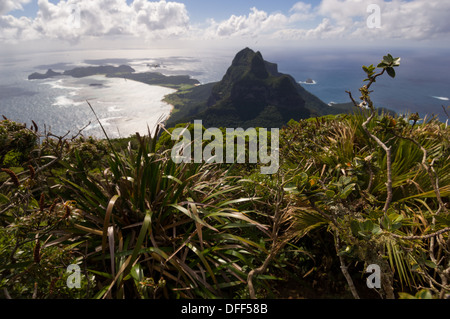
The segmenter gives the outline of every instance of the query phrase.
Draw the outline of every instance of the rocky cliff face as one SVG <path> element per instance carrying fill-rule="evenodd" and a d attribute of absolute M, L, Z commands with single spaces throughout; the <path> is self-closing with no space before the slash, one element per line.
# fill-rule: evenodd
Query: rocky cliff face
<path fill-rule="evenodd" d="M 260 52 L 255 52 L 248 48 L 246 48 L 237 54 L 222 80 L 218 83 L 214 87 L 210 98 L 208 102 L 210 106 L 224 99 L 228 98 L 232 95 L 232 100 L 237 101 L 241 96 L 236 92 L 243 92 L 245 95 L 244 85 L 246 89 L 252 88 L 258 92 L 258 88 L 267 91 L 268 87 L 274 79 L 273 78 L 283 75 L 278 72 L 278 68 L 276 64 L 265 61 L 264 60 Z M 250 91 L 248 95 L 252 95 Z"/>
<path fill-rule="evenodd" d="M 222 80 L 216 84 L 213 88 L 207 104 L 211 109 L 206 112 L 219 111 L 220 108 L 224 108 L 231 112 L 239 123 L 250 121 L 258 117 L 270 108 L 271 113 L 276 113 L 275 117 L 283 121 L 288 121 L 292 118 L 300 119 L 310 117 L 310 112 L 305 106 L 305 101 L 299 93 L 292 78 L 278 72 L 278 68 L 276 64 L 265 61 L 260 52 L 255 52 L 248 47 L 237 54 Z"/>

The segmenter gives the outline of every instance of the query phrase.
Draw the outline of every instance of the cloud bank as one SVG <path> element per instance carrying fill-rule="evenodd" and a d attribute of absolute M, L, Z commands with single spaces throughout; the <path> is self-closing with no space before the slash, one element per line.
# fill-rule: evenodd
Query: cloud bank
<path fill-rule="evenodd" d="M 22 4 L 25 4 L 30 2 L 30 0 L 4 0 L 0 1 L 0 15 L 2 15 L 5 13 L 15 10 L 23 10 L 23 8 Z"/>
<path fill-rule="evenodd" d="M 247 15 L 233 15 L 222 21 L 209 20 L 200 27 L 189 20 L 189 13 L 183 2 L 135 0 L 130 5 L 124 0 L 67 0 L 54 4 L 47 0 L 38 0 L 38 11 L 35 18 L 8 16 L 9 11 L 20 9 L 31 0 L 1 0 L 0 5 L 0 42 L 17 42 L 40 39 L 54 39 L 72 43 L 76 43 L 84 39 L 113 39 L 117 38 L 144 39 L 236 39 L 262 36 L 267 39 L 284 40 L 312 39 L 319 40 L 350 40 L 357 41 L 362 39 L 374 41 L 399 39 L 414 41 L 433 39 L 449 39 L 450 31 L 450 20 L 446 17 L 450 9 L 450 1 L 434 0 L 323 0 L 314 5 L 299 1 L 289 11 L 271 13 L 252 7 Z M 372 13 L 367 10 L 370 4 L 377 5 L 380 10 L 380 28 L 368 28 L 367 21 Z"/>
<path fill-rule="evenodd" d="M 181 3 L 164 1 L 152 2 L 145 0 L 136 0 L 129 6 L 125 0 L 75 0 L 60 1 L 57 5 L 45 0 L 38 0 L 38 14 L 33 20 L 26 18 L 16 18 L 10 15 L 0 15 L 0 40 L 6 41 L 10 40 L 14 41 L 27 40 L 35 38 L 54 39 L 76 42 L 83 38 L 109 37 L 122 36 L 152 38 L 163 38 L 180 36 L 189 31 L 189 17 L 185 5 Z M 18 8 L 10 5 L 7 8 Z"/>

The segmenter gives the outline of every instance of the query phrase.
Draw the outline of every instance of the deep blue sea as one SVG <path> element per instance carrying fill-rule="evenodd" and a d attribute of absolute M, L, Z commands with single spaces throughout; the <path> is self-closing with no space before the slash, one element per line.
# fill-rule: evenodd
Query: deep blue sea
<path fill-rule="evenodd" d="M 171 107 L 160 100 L 174 90 L 117 79 L 109 79 L 99 76 L 76 79 L 65 77 L 28 81 L 27 76 L 34 72 L 45 72 L 50 68 L 58 72 L 79 66 L 128 64 L 138 72 L 151 71 L 168 75 L 187 74 L 203 83 L 219 81 L 225 73 L 237 51 L 200 52 L 169 50 L 97 50 L 26 54 L 10 56 L 0 56 L 0 114 L 17 121 L 30 124 L 33 119 L 42 129 L 46 128 L 56 134 L 74 133 L 86 126 L 86 134 L 103 136 L 86 100 L 91 103 L 111 137 L 128 136 L 137 132 L 147 132 L 147 125 L 154 127 L 159 120 L 168 116 Z M 327 103 L 339 103 L 350 102 L 346 90 L 352 91 L 355 98 L 359 97 L 358 88 L 362 86 L 365 75 L 360 66 L 379 63 L 386 52 L 401 57 L 403 63 L 397 70 L 397 78 L 383 77 L 373 85 L 373 99 L 378 107 L 385 107 L 400 113 L 418 112 L 421 116 L 435 114 L 444 121 L 448 118 L 441 107 L 450 105 L 450 52 L 424 48 L 413 50 L 393 50 L 389 52 L 378 50 L 343 50 L 317 49 L 261 50 L 264 59 L 278 64 L 279 72 L 291 74 L 300 84 L 310 78 L 316 82 L 312 85 L 301 84 L 308 90 Z"/>
<path fill-rule="evenodd" d="M 401 57 L 401 65 L 396 70 L 396 75 L 395 79 L 390 78 L 387 74 L 380 78 L 371 86 L 373 100 L 377 107 L 384 107 L 402 114 L 418 112 L 422 116 L 436 114 L 443 122 L 448 118 L 442 107 L 450 106 L 450 51 L 421 48 L 423 49 L 397 50 L 385 51 L 379 50 L 348 52 L 341 50 L 330 52 L 329 50 L 297 52 L 275 52 L 265 56 L 267 60 L 277 60 L 280 72 L 292 74 L 299 82 L 304 82 L 309 78 L 315 81 L 314 85 L 302 84 L 306 89 L 327 103 L 333 102 L 338 103 L 350 102 L 349 95 L 344 91 L 351 91 L 355 99 L 360 97 L 359 89 L 364 83 L 366 75 L 362 69 L 362 65 L 377 65 L 387 53 L 391 53 L 394 57 Z"/>

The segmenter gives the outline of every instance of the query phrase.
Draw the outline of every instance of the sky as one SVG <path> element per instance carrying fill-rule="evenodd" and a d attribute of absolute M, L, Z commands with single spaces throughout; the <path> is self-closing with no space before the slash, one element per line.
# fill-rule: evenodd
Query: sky
<path fill-rule="evenodd" d="M 58 48 L 71 48 L 120 47 L 126 45 L 143 48 L 172 45 L 204 46 L 220 43 L 224 45 L 262 42 L 275 46 L 315 45 L 320 46 L 368 46 L 388 43 L 399 46 L 426 46 L 433 45 L 448 48 L 450 41 L 450 0 L 322 0 L 316 1 L 274 0 L 189 0 L 167 1 L 131 0 L 0 0 L 0 51 L 15 47 L 38 50 Z"/>

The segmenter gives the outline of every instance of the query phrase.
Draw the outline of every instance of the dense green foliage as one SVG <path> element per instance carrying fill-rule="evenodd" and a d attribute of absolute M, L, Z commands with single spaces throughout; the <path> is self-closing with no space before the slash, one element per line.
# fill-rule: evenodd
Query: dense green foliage
<path fill-rule="evenodd" d="M 31 151 L 35 148 L 38 138 L 36 132 L 27 128 L 25 125 L 4 119 L 0 128 L 0 167 L 4 167 L 17 166 L 28 159 Z"/>
<path fill-rule="evenodd" d="M 211 94 L 212 89 L 215 83 L 210 83 L 208 84 L 202 85 L 184 89 L 178 91 L 165 97 L 164 101 L 174 106 L 173 110 L 170 117 L 166 123 L 168 127 L 172 127 L 178 124 L 183 123 L 184 118 L 190 118 L 203 111 L 208 107 L 206 102 Z"/>
<path fill-rule="evenodd" d="M 171 157 L 171 130 L 152 136 L 137 136 L 122 140 L 99 140 L 77 136 L 69 139 L 48 134 L 37 144 L 38 132 L 8 120 L 0 121 L 0 140 L 2 144 L 2 171 L 0 175 L 0 286 L 2 297 L 23 298 L 379 298 L 447 298 L 450 292 L 450 215 L 448 210 L 450 191 L 450 128 L 436 119 L 420 119 L 416 114 L 406 117 L 376 113 L 370 97 L 370 86 L 384 73 L 394 77 L 398 60 L 388 55 L 377 67 L 364 67 L 368 83 L 361 88 L 361 102 L 352 101 L 360 110 L 351 115 L 338 115 L 290 121 L 280 132 L 280 168 L 275 175 L 260 175 L 259 165 L 174 163 Z M 382 289 L 369 289 L 365 283 L 367 265 L 380 265 Z M 72 264 L 80 265 L 80 287 L 71 289 L 67 284 L 71 274 L 66 268 Z M 6 160 L 11 150 L 18 153 L 14 161 Z"/>

